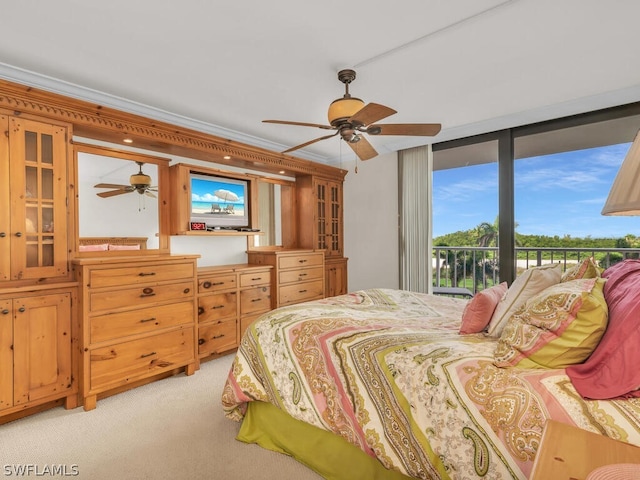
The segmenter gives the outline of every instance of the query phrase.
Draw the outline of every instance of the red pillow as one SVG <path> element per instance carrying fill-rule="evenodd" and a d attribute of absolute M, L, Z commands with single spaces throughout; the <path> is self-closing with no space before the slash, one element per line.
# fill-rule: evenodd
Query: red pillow
<path fill-rule="evenodd" d="M 623 396 L 640 396 L 640 367 L 640 302 L 640 260 L 626 260 L 607 269 L 601 276 L 607 280 L 604 286 L 604 294 L 609 310 L 609 322 L 606 332 L 593 353 L 584 363 L 567 367 L 566 371 L 578 393 L 584 397 L 594 399 L 608 399 Z"/>
<path fill-rule="evenodd" d="M 481 332 L 487 327 L 498 304 L 508 289 L 507 282 L 503 282 L 488 289 L 483 290 L 475 294 L 473 298 L 467 303 L 462 315 L 462 321 L 459 333 L 462 334 L 477 333 Z"/>

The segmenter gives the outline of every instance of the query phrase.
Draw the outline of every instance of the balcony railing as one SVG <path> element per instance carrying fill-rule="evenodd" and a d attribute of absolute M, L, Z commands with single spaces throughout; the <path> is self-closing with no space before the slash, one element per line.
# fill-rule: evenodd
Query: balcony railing
<path fill-rule="evenodd" d="M 433 264 L 434 280 L 433 285 L 439 287 L 465 287 L 474 293 L 498 283 L 500 278 L 498 267 L 498 247 L 460 247 L 442 246 L 433 248 Z M 546 263 L 562 263 L 563 271 L 587 257 L 594 257 L 599 267 L 605 269 L 613 264 L 628 258 L 640 258 L 640 249 L 634 248 L 546 248 L 516 247 L 517 273 L 533 266 L 539 266 Z"/>

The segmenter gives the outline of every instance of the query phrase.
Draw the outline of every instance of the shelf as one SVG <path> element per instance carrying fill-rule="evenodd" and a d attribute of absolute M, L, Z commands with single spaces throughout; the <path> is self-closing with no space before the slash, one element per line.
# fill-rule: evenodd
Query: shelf
<path fill-rule="evenodd" d="M 264 232 L 248 232 L 232 230 L 231 231 L 222 230 L 218 231 L 186 231 L 178 232 L 174 235 L 199 236 L 245 236 L 260 235 L 264 235 Z"/>

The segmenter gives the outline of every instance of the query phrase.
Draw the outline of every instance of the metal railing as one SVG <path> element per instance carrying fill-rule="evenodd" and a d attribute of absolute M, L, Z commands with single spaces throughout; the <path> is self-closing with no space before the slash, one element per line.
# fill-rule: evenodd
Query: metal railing
<path fill-rule="evenodd" d="M 474 293 L 500 282 L 498 265 L 499 249 L 495 247 L 471 247 L 439 246 L 433 248 L 433 285 L 441 287 L 466 287 Z M 605 269 L 613 264 L 628 258 L 640 258 L 640 249 L 636 248 L 554 248 L 516 247 L 517 273 L 533 266 L 538 266 L 548 263 L 561 263 L 563 271 L 587 257 L 593 257 L 599 267 Z"/>

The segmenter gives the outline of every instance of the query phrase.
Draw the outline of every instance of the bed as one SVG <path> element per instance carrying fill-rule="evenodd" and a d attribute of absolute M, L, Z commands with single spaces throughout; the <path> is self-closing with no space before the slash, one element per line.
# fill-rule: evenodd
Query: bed
<path fill-rule="evenodd" d="M 227 417 L 242 422 L 238 439 L 293 456 L 327 478 L 360 479 L 527 479 L 530 473 L 546 421 L 552 419 L 640 446 L 640 372 L 636 350 L 640 340 L 640 261 L 624 261 L 602 273 L 589 258 L 565 273 L 555 266 L 538 267 L 525 272 L 508 289 L 505 283 L 495 286 L 469 300 L 390 289 L 372 289 L 277 309 L 256 320 L 243 336 L 224 388 L 222 402 Z"/>

